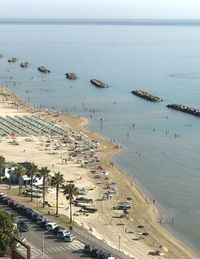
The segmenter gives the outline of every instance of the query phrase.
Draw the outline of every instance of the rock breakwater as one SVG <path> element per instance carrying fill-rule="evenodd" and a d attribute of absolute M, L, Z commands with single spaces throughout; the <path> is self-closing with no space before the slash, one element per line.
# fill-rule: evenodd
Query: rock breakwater
<path fill-rule="evenodd" d="M 133 90 L 132 93 L 133 94 L 149 101 L 154 102 L 159 102 L 164 101 L 159 97 L 155 96 L 147 92 L 140 90 Z"/>
<path fill-rule="evenodd" d="M 92 84 L 97 87 L 102 88 L 108 88 L 108 85 L 99 80 L 95 79 L 91 79 L 90 82 Z"/>
<path fill-rule="evenodd" d="M 188 106 L 177 104 L 168 104 L 167 107 L 172 109 L 175 110 L 181 111 L 185 113 L 192 114 L 192 115 L 200 117 L 200 109 L 194 108 Z"/>

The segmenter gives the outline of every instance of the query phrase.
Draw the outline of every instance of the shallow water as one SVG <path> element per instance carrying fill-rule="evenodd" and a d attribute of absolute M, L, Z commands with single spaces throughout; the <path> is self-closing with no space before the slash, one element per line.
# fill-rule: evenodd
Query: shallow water
<path fill-rule="evenodd" d="M 200 147 L 200 119 L 190 115 L 170 110 L 165 107 L 168 103 L 177 103 L 200 108 L 199 102 L 200 92 L 200 26 L 147 26 L 109 25 L 103 24 L 99 25 L 36 24 L 0 24 L 1 39 L 0 46 L 0 53 L 4 54 L 0 61 L 0 83 L 6 86 L 32 105 L 44 105 L 50 109 L 62 110 L 90 118 L 89 128 L 98 132 L 109 139 L 114 139 L 125 147 L 125 152 L 114 158 L 115 162 L 133 176 L 151 198 L 155 198 L 161 209 L 163 219 L 166 223 L 170 223 L 173 216 L 174 224 L 165 224 L 171 231 L 191 245 L 200 252 L 199 242 L 200 236 L 200 167 L 199 163 Z M 164 98 L 163 103 L 151 103 L 130 94 L 133 89 L 142 89 Z M 111 85 L 108 89 L 97 89 L 88 82 L 92 78 L 97 78 Z M 79 77 L 77 81 L 66 81 L 64 74 L 71 71 L 76 72 Z M 39 73 L 36 68 L 40 65 L 46 65 L 52 72 L 46 75 Z M 27 69 L 21 69 L 18 64 L 24 60 L 31 60 L 31 67 Z M 19 61 L 14 64 L 8 64 L 7 59 L 11 56 L 17 56 Z M 103 124 L 99 123 L 103 117 Z"/>

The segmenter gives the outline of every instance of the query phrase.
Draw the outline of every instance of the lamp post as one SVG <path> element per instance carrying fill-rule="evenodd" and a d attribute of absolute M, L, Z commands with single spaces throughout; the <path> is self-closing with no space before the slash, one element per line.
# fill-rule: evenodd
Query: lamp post
<path fill-rule="evenodd" d="M 120 250 L 121 240 L 121 236 L 118 236 L 119 242 L 119 252 Z"/>
<path fill-rule="evenodd" d="M 42 251 L 44 255 L 44 231 L 42 234 Z"/>

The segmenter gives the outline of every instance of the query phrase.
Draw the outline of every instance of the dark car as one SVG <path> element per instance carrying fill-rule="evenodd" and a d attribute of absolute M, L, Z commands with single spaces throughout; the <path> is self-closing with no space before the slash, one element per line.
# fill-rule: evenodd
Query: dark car
<path fill-rule="evenodd" d="M 36 222 L 37 222 L 37 218 L 41 215 L 36 212 L 32 212 L 31 217 L 31 221 Z"/>
<path fill-rule="evenodd" d="M 6 196 L 7 198 L 7 195 L 2 193 L 0 195 L 0 202 L 2 202 L 2 201 Z"/>
<path fill-rule="evenodd" d="M 21 209 L 20 214 L 21 214 L 25 216 L 26 216 L 26 213 L 27 207 L 25 206 Z"/>
<path fill-rule="evenodd" d="M 98 258 L 101 259 L 107 259 L 112 256 L 110 253 L 104 252 L 102 250 L 101 254 L 100 252 Z"/>
<path fill-rule="evenodd" d="M 23 213 L 21 212 L 25 209 L 23 208 L 27 208 L 22 204 L 20 204 L 16 206 L 16 210 L 20 213 Z"/>
<path fill-rule="evenodd" d="M 54 228 L 52 232 L 54 235 L 57 235 L 57 232 L 61 229 L 65 229 L 62 227 L 58 226 Z"/>
<path fill-rule="evenodd" d="M 100 253 L 103 251 L 99 249 L 97 249 L 96 248 L 92 250 L 90 254 L 91 257 L 94 258 L 98 258 Z"/>
<path fill-rule="evenodd" d="M 47 223 L 48 225 L 49 220 L 45 219 L 40 223 L 40 227 L 42 228 L 46 228 Z"/>
<path fill-rule="evenodd" d="M 20 232 L 25 232 L 29 231 L 28 225 L 23 221 L 19 221 L 17 224 L 18 228 Z"/>
<path fill-rule="evenodd" d="M 83 253 L 86 254 L 90 254 L 94 248 L 93 245 L 89 244 L 87 244 L 84 246 Z"/>
<path fill-rule="evenodd" d="M 11 199 L 11 198 L 6 196 L 6 197 L 3 198 L 2 202 L 4 205 L 8 205 L 8 204 Z"/>
<path fill-rule="evenodd" d="M 27 208 L 26 211 L 26 216 L 27 218 L 31 218 L 32 216 L 32 214 L 33 210 L 31 208 Z"/>

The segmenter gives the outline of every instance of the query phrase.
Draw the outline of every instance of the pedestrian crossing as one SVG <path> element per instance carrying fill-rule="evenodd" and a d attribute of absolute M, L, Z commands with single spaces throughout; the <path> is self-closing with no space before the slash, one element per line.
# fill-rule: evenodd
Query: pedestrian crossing
<path fill-rule="evenodd" d="M 70 243 L 62 242 L 59 246 L 51 247 L 44 248 L 44 255 L 46 255 L 56 253 L 63 252 L 67 250 L 71 250 L 73 251 L 78 250 L 82 250 L 84 248 L 84 244 L 77 240 L 74 240 L 74 241 Z M 43 248 L 39 249 L 34 246 L 33 247 L 30 243 L 31 247 L 31 257 L 32 259 L 36 259 L 40 257 L 41 259 L 41 255 L 43 255 L 42 249 Z M 26 255 L 26 251 L 23 246 L 22 248 L 21 246 L 17 249 L 22 255 Z"/>

